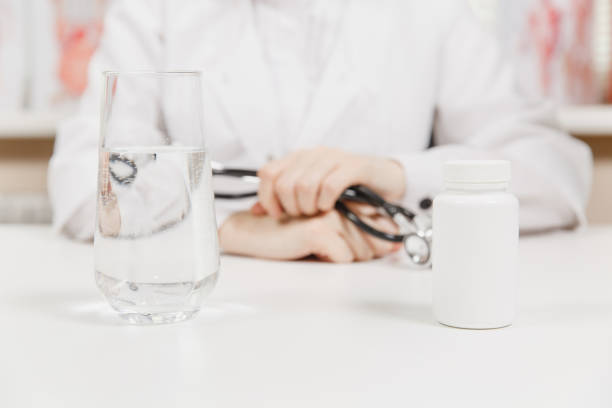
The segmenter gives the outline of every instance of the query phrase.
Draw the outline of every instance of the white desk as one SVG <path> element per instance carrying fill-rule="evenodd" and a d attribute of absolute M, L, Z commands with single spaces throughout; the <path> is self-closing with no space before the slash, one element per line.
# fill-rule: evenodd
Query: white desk
<path fill-rule="evenodd" d="M 181 324 L 151 327 L 127 326 L 109 310 L 93 282 L 91 245 L 71 243 L 54 236 L 47 227 L 0 226 L 0 407 L 79 407 L 415 407 L 612 407 L 612 227 L 528 238 L 521 242 L 520 318 L 512 328 L 487 331 L 456 330 L 435 324 L 430 314 L 430 271 L 410 272 L 396 259 L 353 265 L 333 265 L 313 263 L 278 263 L 224 257 L 221 279 L 207 306 L 196 319 Z"/>

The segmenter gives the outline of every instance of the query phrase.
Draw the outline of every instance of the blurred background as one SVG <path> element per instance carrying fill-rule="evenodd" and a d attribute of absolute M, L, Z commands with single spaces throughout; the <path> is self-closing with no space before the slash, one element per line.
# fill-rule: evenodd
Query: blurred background
<path fill-rule="evenodd" d="M 55 132 L 58 122 L 74 110 L 79 97 L 87 85 L 86 69 L 104 30 L 104 12 L 112 0 L 0 0 L 0 222 L 50 223 L 51 213 L 46 192 L 47 163 L 52 153 Z M 559 122 L 570 133 L 591 145 L 596 160 L 595 177 L 588 213 L 591 223 L 612 223 L 612 103 L 612 69 L 612 0 L 470 0 L 470 4 L 485 28 L 498 38 L 503 49 L 516 63 L 520 88 L 530 96 L 551 98 L 559 104 Z"/>

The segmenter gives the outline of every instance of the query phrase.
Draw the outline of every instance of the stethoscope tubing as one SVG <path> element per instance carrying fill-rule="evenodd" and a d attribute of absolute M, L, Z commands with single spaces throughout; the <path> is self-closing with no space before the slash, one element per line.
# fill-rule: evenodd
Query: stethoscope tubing
<path fill-rule="evenodd" d="M 381 209 L 398 224 L 397 216 L 403 217 L 410 223 L 414 225 L 416 214 L 401 206 L 389 203 L 376 193 L 365 186 L 357 185 L 346 189 L 335 204 L 335 209 L 361 230 L 379 239 L 391 242 L 399 243 L 403 242 L 407 253 L 416 267 L 425 267 L 430 263 L 431 249 L 430 239 L 427 239 L 423 232 L 417 229 L 413 232 L 406 232 L 402 234 L 394 234 L 381 231 L 371 226 L 362 220 L 346 205 L 345 201 L 364 203 Z M 257 170 L 230 168 L 223 167 L 213 162 L 212 171 L 213 176 L 225 176 L 246 179 L 250 181 L 258 181 Z M 123 158 L 119 156 L 114 156 L 109 160 L 113 163 L 118 161 L 131 168 L 133 172 L 126 176 L 120 176 L 111 169 L 111 176 L 120 184 L 131 184 L 134 180 L 138 170 L 136 164 L 127 158 Z M 427 255 L 423 257 L 411 253 L 407 246 L 408 241 L 411 237 L 415 237 L 422 241 L 427 248 Z M 257 191 L 237 193 L 229 193 L 215 192 L 215 198 L 232 200 L 256 197 Z"/>
<path fill-rule="evenodd" d="M 360 229 L 369 234 L 377 238 L 388 241 L 400 243 L 404 241 L 405 237 L 404 235 L 395 234 L 387 233 L 383 231 L 378 230 L 361 220 L 355 213 L 348 209 L 345 203 L 340 200 L 338 200 L 335 205 L 335 209 L 341 213 L 345 217 Z"/>
<path fill-rule="evenodd" d="M 230 168 L 225 168 L 219 169 L 213 168 L 212 171 L 213 176 L 218 175 L 222 175 L 232 177 L 249 177 L 258 178 L 257 171 L 255 170 L 240 169 Z"/>
<path fill-rule="evenodd" d="M 405 216 L 410 220 L 414 218 L 415 214 L 401 207 L 389 203 L 377 194 L 368 188 L 363 186 L 353 186 L 346 189 L 335 204 L 335 209 L 360 229 L 373 236 L 383 240 L 399 243 L 403 242 L 406 236 L 401 234 L 394 234 L 381 231 L 369 225 L 359 218 L 357 214 L 350 210 L 344 201 L 350 201 L 363 203 L 381 208 L 392 218 L 399 213 Z M 213 176 L 220 176 L 257 178 L 257 171 L 252 170 L 227 168 L 213 169 Z M 253 197 L 257 196 L 257 191 L 252 192 L 240 193 L 219 193 L 215 192 L 215 198 L 220 199 L 240 199 Z"/>

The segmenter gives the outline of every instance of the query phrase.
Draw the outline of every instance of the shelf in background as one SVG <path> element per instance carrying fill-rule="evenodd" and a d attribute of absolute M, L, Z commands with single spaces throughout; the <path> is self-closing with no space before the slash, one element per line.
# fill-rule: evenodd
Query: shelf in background
<path fill-rule="evenodd" d="M 573 135 L 597 137 L 612 137 L 612 105 L 578 105 L 574 106 L 560 107 L 558 117 L 562 128 Z"/>
<path fill-rule="evenodd" d="M 19 111 L 17 112 L 4 112 L 0 113 L 0 139 L 40 139 L 53 138 L 56 132 L 57 126 L 60 121 L 65 115 L 56 113 L 46 112 L 37 112 Z"/>
<path fill-rule="evenodd" d="M 26 112 L 0 113 L 0 139 L 29 139 L 54 138 L 59 121 L 66 115 L 56 113 L 44 112 Z M 586 105 L 582 106 L 569 106 L 560 108 L 558 116 L 562 127 L 568 132 L 575 135 L 583 136 L 612 137 L 612 105 Z"/>

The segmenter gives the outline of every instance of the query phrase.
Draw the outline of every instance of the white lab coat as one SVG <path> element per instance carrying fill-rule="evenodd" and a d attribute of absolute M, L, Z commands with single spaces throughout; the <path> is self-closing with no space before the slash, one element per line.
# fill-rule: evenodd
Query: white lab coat
<path fill-rule="evenodd" d="M 513 161 L 512 191 L 520 198 L 520 224 L 523 232 L 578 225 L 585 220 L 584 211 L 590 189 L 592 160 L 588 147 L 557 129 L 551 106 L 524 100 L 516 93 L 512 65 L 505 63 L 495 40 L 481 29 L 462 0 L 340 0 L 336 1 L 188 0 L 173 2 L 158 0 L 117 0 L 109 11 L 101 45 L 90 66 L 89 85 L 76 116 L 61 125 L 49 171 L 49 188 L 56 228 L 81 239 L 93 236 L 94 226 L 101 81 L 101 70 L 201 69 L 207 86 L 203 94 L 207 144 L 214 160 L 234 166 L 259 167 L 272 157 L 280 157 L 295 149 L 324 145 L 357 152 L 395 158 L 405 166 L 407 184 L 404 204 L 414 209 L 423 197 L 432 197 L 442 189 L 441 164 L 448 159 L 504 158 Z M 217 203 L 219 224 L 230 212 L 248 207 L 246 203 Z M 427 150 L 433 128 L 435 147 Z"/>

